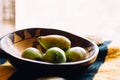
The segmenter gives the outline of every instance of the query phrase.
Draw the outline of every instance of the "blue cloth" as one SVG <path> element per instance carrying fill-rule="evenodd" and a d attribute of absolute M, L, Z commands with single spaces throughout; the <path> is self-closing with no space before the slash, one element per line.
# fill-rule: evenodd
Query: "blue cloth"
<path fill-rule="evenodd" d="M 2 64 L 6 62 L 7 60 L 4 55 L 4 51 L 3 53 L 0 49 L 0 64 Z"/>
<path fill-rule="evenodd" d="M 0 64 L 4 64 L 7 60 L 6 58 L 0 56 Z"/>
<path fill-rule="evenodd" d="M 102 63 L 103 64 L 104 63 L 106 55 L 107 55 L 107 50 L 108 50 L 107 46 L 110 45 L 108 44 L 112 42 L 110 41 L 105 41 L 103 44 L 99 45 L 99 52 L 98 56 L 96 60 L 88 69 L 83 72 L 76 75 L 68 76 L 64 77 L 65 79 L 66 80 L 92 80 L 95 75 L 98 71 L 98 70 Z M 9 80 L 18 80 L 19 79 L 24 80 L 22 79 L 30 80 L 34 80 L 38 78 L 43 77 L 34 73 L 28 73 L 24 71 L 16 71 L 10 78 Z M 1 56 L 0 57 L 0 64 L 2 64 L 8 59 L 6 59 Z"/>

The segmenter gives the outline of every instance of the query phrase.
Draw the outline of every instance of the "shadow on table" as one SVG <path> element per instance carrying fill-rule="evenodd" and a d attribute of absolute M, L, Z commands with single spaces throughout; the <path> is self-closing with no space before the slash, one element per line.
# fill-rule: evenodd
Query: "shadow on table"
<path fill-rule="evenodd" d="M 99 50 L 100 50 L 97 58 L 95 62 L 84 71 L 81 72 L 74 75 L 65 76 L 63 75 L 58 77 L 60 77 L 65 78 L 62 80 L 92 80 L 94 76 L 98 71 L 98 70 L 102 63 L 103 64 L 104 63 L 106 55 L 107 55 L 107 45 L 112 41 L 106 41 L 101 45 L 99 45 Z M 38 80 L 38 78 L 47 77 L 55 76 L 57 75 L 46 74 L 40 73 L 42 72 L 36 73 L 33 71 L 33 72 L 21 70 L 18 71 L 17 71 L 8 79 L 11 80 Z M 40 78 L 39 80 L 41 80 Z"/>

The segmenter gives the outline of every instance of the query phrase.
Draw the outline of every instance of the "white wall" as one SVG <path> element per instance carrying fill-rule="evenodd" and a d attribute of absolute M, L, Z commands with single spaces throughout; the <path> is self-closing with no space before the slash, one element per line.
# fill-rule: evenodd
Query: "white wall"
<path fill-rule="evenodd" d="M 0 0 L 0 25 L 2 22 L 2 0 Z"/>
<path fill-rule="evenodd" d="M 120 0 L 16 0 L 16 25 L 17 29 L 19 29 L 31 27 L 35 26 L 36 27 L 45 27 L 61 29 L 67 31 L 80 35 L 81 34 L 94 34 L 99 33 L 111 35 L 114 32 L 112 31 L 119 32 L 120 32 L 119 28 L 120 26 Z"/>

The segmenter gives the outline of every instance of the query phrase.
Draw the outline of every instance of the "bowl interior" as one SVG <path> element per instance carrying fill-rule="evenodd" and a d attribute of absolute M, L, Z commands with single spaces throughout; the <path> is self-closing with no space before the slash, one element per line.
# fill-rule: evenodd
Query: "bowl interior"
<path fill-rule="evenodd" d="M 34 47 L 40 50 L 44 50 L 43 49 L 40 45 L 37 40 L 37 37 L 45 35 L 56 34 L 65 36 L 70 39 L 72 47 L 75 46 L 79 46 L 85 48 L 85 49 L 88 53 L 89 56 L 88 59 L 89 60 L 93 57 L 97 56 L 98 51 L 98 47 L 92 42 L 86 39 L 79 36 L 77 36 L 73 34 L 63 31 L 54 29 L 50 29 L 38 28 L 30 28 L 32 29 L 27 29 L 16 31 L 5 36 L 1 41 L 1 47 L 6 53 L 10 55 L 18 58 L 23 59 L 21 56 L 23 51 L 27 48 L 30 47 Z"/>

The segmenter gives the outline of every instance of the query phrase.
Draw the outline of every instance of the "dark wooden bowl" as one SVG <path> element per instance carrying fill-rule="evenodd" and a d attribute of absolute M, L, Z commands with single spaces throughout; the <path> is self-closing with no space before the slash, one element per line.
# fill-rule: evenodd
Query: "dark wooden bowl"
<path fill-rule="evenodd" d="M 88 67 L 96 60 L 99 50 L 97 45 L 91 41 L 88 40 L 82 37 L 72 34 L 68 32 L 63 31 L 54 29 L 40 28 L 29 28 L 27 29 L 19 30 L 8 34 L 3 37 L 2 38 L 0 42 L 0 47 L 3 52 L 4 50 L 4 54 L 6 58 L 7 57 L 9 61 L 15 68 L 20 69 L 31 70 L 38 71 L 46 73 L 51 73 L 59 74 L 64 73 L 68 74 L 81 71 L 86 69 Z M 57 63 L 58 64 L 45 62 L 41 61 L 38 61 L 27 59 L 21 57 L 22 51 L 29 47 L 34 47 L 40 49 L 41 49 L 41 47 L 39 43 L 36 41 L 37 37 L 45 35 L 49 35 L 52 34 L 56 34 L 65 36 L 71 40 L 72 46 L 79 46 L 85 48 L 89 55 L 89 57 L 87 59 L 75 62 Z"/>

